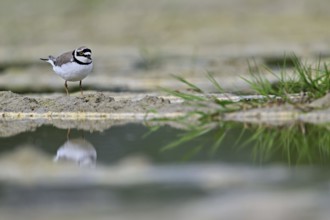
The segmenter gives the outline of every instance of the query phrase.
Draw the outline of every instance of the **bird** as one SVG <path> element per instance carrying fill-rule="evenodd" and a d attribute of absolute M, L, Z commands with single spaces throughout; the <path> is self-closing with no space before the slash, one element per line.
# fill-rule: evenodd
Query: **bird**
<path fill-rule="evenodd" d="M 69 95 L 69 92 L 67 82 L 70 81 L 79 81 L 81 95 L 83 95 L 82 82 L 83 79 L 86 78 L 93 68 L 92 51 L 88 47 L 82 46 L 70 51 L 66 52 L 56 57 L 49 55 L 48 58 L 39 58 L 42 60 L 47 62 L 51 64 L 55 73 L 65 80 L 65 83 L 64 83 L 66 94 Z"/>

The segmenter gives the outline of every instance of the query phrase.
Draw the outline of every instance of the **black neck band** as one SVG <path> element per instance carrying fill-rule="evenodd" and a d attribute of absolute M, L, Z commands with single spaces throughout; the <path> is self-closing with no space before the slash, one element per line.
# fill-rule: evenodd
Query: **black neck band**
<path fill-rule="evenodd" d="M 72 52 L 73 59 L 75 62 L 81 65 L 88 65 L 92 63 L 93 62 L 86 63 L 82 62 L 77 59 L 75 55 L 75 51 Z"/>

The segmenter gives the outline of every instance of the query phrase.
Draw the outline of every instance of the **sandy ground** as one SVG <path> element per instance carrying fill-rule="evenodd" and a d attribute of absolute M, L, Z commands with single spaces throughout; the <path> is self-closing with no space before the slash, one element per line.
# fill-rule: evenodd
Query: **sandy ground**
<path fill-rule="evenodd" d="M 0 92 L 0 112 L 1 118 L 0 122 L 1 128 L 0 136 L 4 137 L 35 129 L 40 126 L 48 124 L 53 125 L 59 128 L 75 128 L 90 131 L 102 131 L 109 128 L 114 125 L 129 123 L 150 123 L 151 119 L 163 118 L 174 119 L 196 110 L 211 113 L 219 110 L 221 106 L 212 103 L 200 105 L 186 103 L 182 99 L 167 95 L 155 94 L 118 93 L 100 92 L 87 92 L 82 96 L 78 93 L 67 96 L 60 94 L 54 94 L 49 96 L 29 95 L 21 95 L 10 92 Z M 320 124 L 330 122 L 329 110 L 330 96 L 325 97 L 308 104 L 291 105 L 291 104 L 274 105 L 258 108 L 234 112 L 226 113 L 221 116 L 221 120 L 228 121 L 236 121 L 246 123 L 251 123 L 264 124 L 274 126 L 304 122 Z M 217 98 L 222 99 L 238 100 L 243 97 L 229 94 L 216 94 Z M 173 126 L 180 127 L 180 125 L 171 120 L 164 122 Z M 192 116 L 191 120 L 195 120 Z"/>
<path fill-rule="evenodd" d="M 178 100 L 173 97 L 164 97 L 159 95 L 145 94 L 123 94 L 104 92 L 86 92 L 82 97 L 79 93 L 68 96 L 61 94 L 55 94 L 44 97 L 37 95 L 21 95 L 10 92 L 0 92 L 0 111 L 2 116 L 0 121 L 1 127 L 1 136 L 10 136 L 24 131 L 33 130 L 38 127 L 45 124 L 51 124 L 61 128 L 74 128 L 92 131 L 101 131 L 106 129 L 115 124 L 121 124 L 131 122 L 142 122 L 148 117 L 174 117 L 180 115 L 186 110 L 191 109 L 191 107 L 183 107 L 181 103 L 176 103 Z"/>

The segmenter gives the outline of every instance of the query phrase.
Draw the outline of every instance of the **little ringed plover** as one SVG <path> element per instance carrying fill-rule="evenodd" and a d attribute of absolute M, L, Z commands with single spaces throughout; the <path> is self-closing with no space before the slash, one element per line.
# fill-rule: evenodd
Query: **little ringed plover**
<path fill-rule="evenodd" d="M 64 84 L 67 95 L 69 95 L 67 81 L 79 81 L 80 90 L 83 95 L 82 84 L 82 80 L 92 71 L 93 65 L 92 59 L 91 57 L 92 53 L 91 49 L 83 46 L 71 51 L 64 53 L 57 57 L 51 56 L 51 55 L 47 58 L 39 58 L 42 60 L 47 62 L 51 64 L 55 73 L 65 80 L 65 84 Z"/>

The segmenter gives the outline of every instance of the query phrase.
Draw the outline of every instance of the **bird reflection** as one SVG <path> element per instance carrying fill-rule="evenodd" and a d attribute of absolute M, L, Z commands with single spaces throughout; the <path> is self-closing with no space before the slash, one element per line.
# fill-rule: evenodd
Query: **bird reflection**
<path fill-rule="evenodd" d="M 55 157 L 54 156 L 54 161 L 59 162 L 64 161 L 68 161 L 73 162 L 79 165 L 79 166 L 88 167 L 94 167 L 96 164 L 97 157 L 97 153 L 93 145 L 87 141 L 83 138 L 70 139 L 69 137 L 70 129 L 68 132 L 68 139 L 57 151 L 57 153 Z"/>

